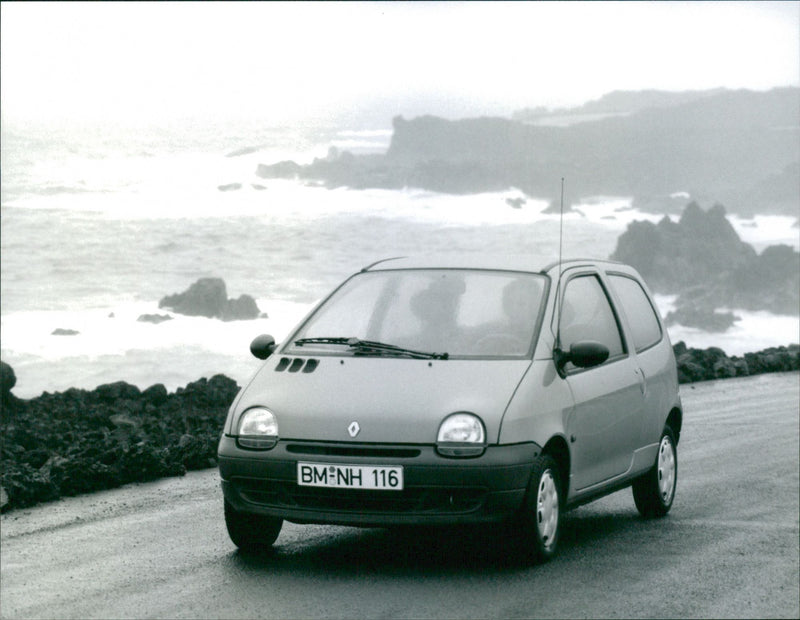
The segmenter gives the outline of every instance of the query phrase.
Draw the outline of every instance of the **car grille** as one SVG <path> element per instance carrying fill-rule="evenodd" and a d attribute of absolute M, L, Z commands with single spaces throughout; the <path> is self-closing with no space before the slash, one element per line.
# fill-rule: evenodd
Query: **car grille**
<path fill-rule="evenodd" d="M 293 444 L 291 443 L 286 446 L 286 452 L 297 454 L 331 456 L 346 456 L 392 458 L 414 458 L 420 456 L 421 450 L 414 448 L 391 448 L 376 446 L 352 445 L 306 444 Z"/>
<path fill-rule="evenodd" d="M 381 491 L 336 489 L 300 486 L 293 482 L 237 478 L 232 481 L 243 498 L 249 502 L 265 506 L 324 511 L 335 511 L 359 513 L 390 514 L 442 513 L 447 514 L 470 512 L 479 509 L 485 501 L 487 490 L 483 488 L 410 487 L 400 491 Z"/>

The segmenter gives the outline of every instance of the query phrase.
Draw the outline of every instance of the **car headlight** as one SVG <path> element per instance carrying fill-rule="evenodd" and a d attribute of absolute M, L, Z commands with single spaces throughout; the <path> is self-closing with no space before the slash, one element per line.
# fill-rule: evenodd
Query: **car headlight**
<path fill-rule="evenodd" d="M 484 426 L 482 422 L 475 414 L 460 412 L 449 416 L 440 424 L 437 440 L 437 452 L 443 456 L 454 457 L 464 457 L 479 456 L 484 452 L 486 447 Z"/>
<path fill-rule="evenodd" d="M 275 415 L 267 409 L 262 407 L 256 407 L 246 410 L 239 419 L 237 434 L 237 442 L 240 446 L 245 448 L 265 450 L 274 447 L 278 440 L 278 424 Z"/>

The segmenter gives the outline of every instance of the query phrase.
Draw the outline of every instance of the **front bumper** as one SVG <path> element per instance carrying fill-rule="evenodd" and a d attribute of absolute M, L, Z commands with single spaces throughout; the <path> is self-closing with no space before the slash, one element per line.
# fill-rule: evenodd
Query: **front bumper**
<path fill-rule="evenodd" d="M 436 453 L 434 446 L 304 442 L 282 439 L 272 450 L 261 452 L 240 449 L 233 437 L 223 436 L 218 447 L 219 465 L 225 499 L 238 511 L 274 516 L 298 523 L 318 523 L 373 527 L 392 525 L 445 525 L 502 521 L 514 515 L 523 501 L 533 460 L 541 453 L 541 448 L 533 443 L 488 447 L 481 457 L 464 459 L 444 458 Z M 404 475 L 404 490 L 398 491 L 306 487 L 297 484 L 297 461 L 350 465 L 402 465 Z"/>

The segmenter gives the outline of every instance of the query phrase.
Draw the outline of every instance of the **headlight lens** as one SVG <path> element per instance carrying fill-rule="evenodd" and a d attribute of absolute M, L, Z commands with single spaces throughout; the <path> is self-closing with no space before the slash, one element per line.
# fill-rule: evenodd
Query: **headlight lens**
<path fill-rule="evenodd" d="M 240 418 L 238 426 L 237 441 L 241 447 L 253 449 L 269 449 L 275 446 L 278 440 L 278 424 L 275 415 L 267 409 L 262 407 L 256 407 L 247 410 Z"/>
<path fill-rule="evenodd" d="M 447 417 L 440 426 L 437 438 L 437 450 L 442 456 L 459 457 L 480 456 L 484 451 L 486 446 L 484 425 L 480 419 L 472 413 L 454 413 Z"/>

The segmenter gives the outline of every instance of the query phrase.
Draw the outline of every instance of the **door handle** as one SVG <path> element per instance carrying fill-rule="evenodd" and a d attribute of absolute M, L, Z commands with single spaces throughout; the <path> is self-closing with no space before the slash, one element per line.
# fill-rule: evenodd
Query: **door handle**
<path fill-rule="evenodd" d="M 646 395 L 646 379 L 644 371 L 640 368 L 637 368 L 634 372 L 639 377 L 640 387 L 642 395 Z"/>

